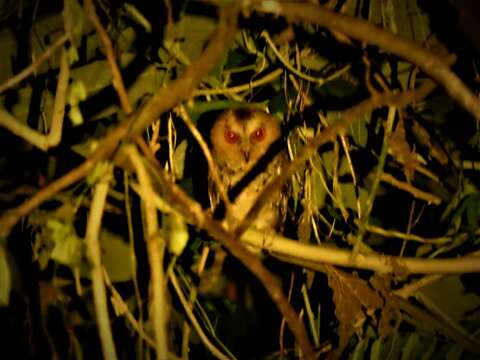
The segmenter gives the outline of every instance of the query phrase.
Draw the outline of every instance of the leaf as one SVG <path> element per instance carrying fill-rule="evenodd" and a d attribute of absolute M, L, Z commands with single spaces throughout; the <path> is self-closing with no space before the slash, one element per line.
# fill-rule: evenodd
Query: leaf
<path fill-rule="evenodd" d="M 10 293 L 12 284 L 11 281 L 11 274 L 10 267 L 7 260 L 7 252 L 5 246 L 0 245 L 0 307 L 9 305 Z"/>
<path fill-rule="evenodd" d="M 339 334 L 340 338 L 339 343 L 339 348 L 343 349 L 348 339 L 356 331 L 361 331 L 363 324 L 368 316 L 373 314 L 375 310 L 383 307 L 383 300 L 375 291 L 371 289 L 366 281 L 355 276 L 339 270 L 332 267 L 328 267 L 328 283 L 333 292 L 333 299 L 335 306 L 335 314 L 340 323 L 340 327 Z"/>
<path fill-rule="evenodd" d="M 50 255 L 51 258 L 59 263 L 72 267 L 75 267 L 79 265 L 81 261 L 83 250 L 83 240 L 77 236 L 72 225 L 64 223 L 56 219 L 49 219 L 47 222 L 47 227 L 50 232 L 50 240 L 54 242 L 54 247 Z"/>
<path fill-rule="evenodd" d="M 351 360 L 361 360 L 366 358 L 366 354 L 368 347 L 370 338 L 364 338 L 356 345 L 351 356 L 348 358 Z"/>
<path fill-rule="evenodd" d="M 192 120 L 195 122 L 200 118 L 202 114 L 212 111 L 238 108 L 245 107 L 246 103 L 233 100 L 214 100 L 207 102 L 198 102 L 192 107 L 187 108 L 187 110 Z M 254 102 L 250 103 L 249 102 L 249 106 L 263 108 L 268 104 L 266 102 L 252 103 Z"/>
<path fill-rule="evenodd" d="M 128 16 L 138 24 L 140 24 L 144 29 L 148 34 L 152 31 L 152 27 L 150 23 L 140 11 L 133 5 L 129 3 L 126 3 L 123 5 L 125 9 Z"/>
<path fill-rule="evenodd" d="M 83 81 L 75 81 L 70 85 L 68 98 L 68 102 L 71 106 L 75 106 L 79 104 L 79 103 L 87 98 L 87 92 L 86 87 Z"/>
<path fill-rule="evenodd" d="M 480 193 L 476 193 L 467 195 L 461 200 L 459 205 L 457 209 L 453 213 L 451 221 L 452 223 L 456 220 L 461 219 L 464 214 L 466 216 L 467 224 L 469 230 L 472 234 L 477 229 L 480 218 L 480 208 L 479 204 L 480 200 Z"/>
<path fill-rule="evenodd" d="M 169 251 L 176 256 L 180 256 L 185 248 L 188 242 L 189 236 L 187 225 L 184 218 L 180 215 L 174 212 L 166 216 L 167 221 L 168 247 Z"/>
<path fill-rule="evenodd" d="M 72 106 L 69 111 L 69 117 L 73 125 L 76 126 L 82 125 L 84 122 L 83 116 L 79 107 L 77 106 Z"/>
<path fill-rule="evenodd" d="M 122 237 L 107 230 L 102 229 L 100 236 L 100 239 L 102 251 L 102 261 L 109 276 L 113 282 L 123 282 L 131 280 L 133 277 L 133 270 L 130 261 L 127 260 L 131 258 L 131 249 L 128 243 L 125 242 Z"/>
<path fill-rule="evenodd" d="M 402 356 L 401 359 L 404 360 L 409 360 L 415 357 L 415 355 L 418 355 L 418 348 L 420 344 L 420 336 L 416 333 L 412 333 L 407 337 L 407 341 L 403 348 Z"/>
<path fill-rule="evenodd" d="M 367 126 L 370 122 L 371 117 L 371 113 L 365 113 L 362 117 L 362 121 L 357 121 L 349 127 L 349 134 L 351 134 L 354 140 L 355 144 L 361 147 L 366 147 L 368 140 L 368 128 Z"/>
<path fill-rule="evenodd" d="M 82 6 L 75 0 L 66 0 L 65 3 L 63 15 L 64 16 L 65 30 L 72 35 L 72 39 L 75 47 L 80 46 L 81 39 L 85 23 L 85 15 Z"/>
<path fill-rule="evenodd" d="M 463 357 L 461 356 L 463 351 L 463 350 L 461 346 L 456 344 L 450 348 L 448 352 L 446 352 L 445 357 L 446 360 L 459 360 Z"/>
<path fill-rule="evenodd" d="M 480 296 L 472 292 L 467 293 L 459 277 L 457 276 L 447 276 L 419 290 L 418 293 L 425 297 L 437 307 L 453 321 L 459 323 L 463 322 L 465 326 L 474 321 L 474 320 L 469 314 L 476 309 L 480 307 Z"/>
<path fill-rule="evenodd" d="M 178 179 L 182 179 L 184 174 L 185 161 L 186 151 L 188 143 L 187 140 L 183 140 L 176 148 L 174 151 L 173 158 L 173 169 L 175 174 L 175 178 Z"/>
<path fill-rule="evenodd" d="M 182 43 L 178 42 L 176 43 L 184 55 L 191 61 L 198 58 L 216 26 L 216 21 L 212 18 L 184 13 L 179 21 L 175 23 L 172 30 L 171 39 L 182 39 Z"/>

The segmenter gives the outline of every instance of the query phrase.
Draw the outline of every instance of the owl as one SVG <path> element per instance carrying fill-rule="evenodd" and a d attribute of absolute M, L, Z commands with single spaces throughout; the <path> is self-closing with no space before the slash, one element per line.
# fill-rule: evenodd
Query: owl
<path fill-rule="evenodd" d="M 264 171 L 256 174 L 249 173 L 264 155 L 273 143 L 281 138 L 281 129 L 278 121 L 262 110 L 251 108 L 240 108 L 225 111 L 215 120 L 210 133 L 213 157 L 216 162 L 220 177 L 227 191 L 232 189 L 236 185 L 248 174 L 254 175 L 253 179 L 244 186 L 233 200 L 227 221 L 229 227 L 234 228 L 242 221 L 253 205 L 258 195 L 268 183 L 279 174 L 282 166 L 287 160 L 286 151 L 280 151 L 268 163 Z M 252 225 L 255 229 L 267 231 L 281 231 L 286 213 L 287 191 L 284 187 L 273 194 L 257 216 Z M 210 175 L 209 185 L 211 202 L 214 208 L 218 203 L 219 198 Z"/>

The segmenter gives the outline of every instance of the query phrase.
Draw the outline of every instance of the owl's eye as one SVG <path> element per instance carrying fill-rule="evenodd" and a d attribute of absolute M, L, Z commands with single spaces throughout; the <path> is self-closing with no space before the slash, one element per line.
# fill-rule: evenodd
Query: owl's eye
<path fill-rule="evenodd" d="M 255 142 L 259 142 L 261 141 L 265 138 L 266 132 L 264 128 L 259 128 L 250 134 L 250 137 L 251 141 Z"/>
<path fill-rule="evenodd" d="M 227 129 L 226 131 L 225 129 L 224 137 L 227 142 L 232 144 L 236 143 L 239 139 L 239 135 L 236 133 L 232 131 Z"/>

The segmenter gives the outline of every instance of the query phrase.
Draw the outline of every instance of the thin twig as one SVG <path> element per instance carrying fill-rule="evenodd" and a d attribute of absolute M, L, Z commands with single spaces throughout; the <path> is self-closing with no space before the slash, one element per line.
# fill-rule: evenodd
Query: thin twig
<path fill-rule="evenodd" d="M 267 31 L 263 31 L 260 36 L 264 38 L 267 42 L 267 43 L 283 65 L 290 71 L 301 78 L 308 81 L 314 82 L 320 85 L 324 84 L 325 83 L 325 79 L 321 78 L 317 78 L 307 75 L 296 69 L 289 63 L 287 59 L 285 59 L 276 47 L 269 35 Z"/>
<path fill-rule="evenodd" d="M 442 199 L 430 193 L 421 190 L 415 187 L 409 183 L 400 181 L 398 180 L 390 174 L 386 173 L 383 173 L 380 178 L 380 180 L 409 193 L 415 198 L 437 205 L 441 204 Z"/>
<path fill-rule="evenodd" d="M 112 294 L 112 298 L 111 300 L 118 315 L 119 314 L 125 316 L 128 321 L 136 332 L 139 334 L 140 338 L 144 340 L 150 347 L 155 348 L 155 342 L 153 338 L 148 334 L 147 334 L 142 325 L 141 322 L 137 321 L 131 311 L 130 311 L 128 306 L 113 285 L 105 268 L 104 269 L 104 276 L 105 282 Z"/>
<path fill-rule="evenodd" d="M 206 159 L 208 166 L 210 175 L 214 181 L 216 189 L 219 193 L 221 200 L 224 202 L 226 209 L 228 215 L 230 211 L 231 204 L 229 199 L 224 185 L 220 178 L 219 174 L 218 169 L 214 161 L 210 150 L 208 146 L 200 133 L 191 120 L 190 117 L 184 107 L 181 104 L 178 108 L 180 113 L 180 116 L 198 143 Z"/>
<path fill-rule="evenodd" d="M 447 243 L 452 242 L 453 238 L 449 237 L 427 238 L 416 235 L 410 233 L 406 233 L 394 230 L 389 230 L 381 228 L 381 227 L 369 224 L 364 225 L 366 231 L 389 238 L 396 238 L 401 239 L 407 241 L 412 241 L 427 244 L 437 245 L 441 245 Z M 355 220 L 355 222 L 358 226 L 362 226 L 359 220 Z"/>
<path fill-rule="evenodd" d="M 406 272 L 413 274 L 458 274 L 480 272 L 480 256 L 476 253 L 449 259 L 424 259 L 379 255 L 374 253 L 364 254 L 358 253 L 356 257 L 352 257 L 352 251 L 338 249 L 328 246 L 307 244 L 275 234 L 265 234 L 256 230 L 250 229 L 242 235 L 241 240 L 254 247 L 263 249 L 274 256 L 280 255 L 284 261 L 300 265 L 313 270 L 322 271 L 323 264 L 328 264 L 375 271 L 382 273 Z"/>
<path fill-rule="evenodd" d="M 283 73 L 283 69 L 278 69 L 274 70 L 263 77 L 257 80 L 252 81 L 247 84 L 240 85 L 227 88 L 211 89 L 199 89 L 194 91 L 193 94 L 195 96 L 200 96 L 228 94 L 233 94 L 242 92 L 247 91 L 265 84 L 268 83 L 277 78 Z"/>
<path fill-rule="evenodd" d="M 50 131 L 49 132 L 47 143 L 49 147 L 55 147 L 60 143 L 62 132 L 67 94 L 69 80 L 70 68 L 68 61 L 67 51 L 63 49 L 60 61 L 60 67 L 56 90 Z"/>
<path fill-rule="evenodd" d="M 218 348 L 213 345 L 204 332 L 194 315 L 188 301 L 185 297 L 181 289 L 176 276 L 173 271 L 169 273 L 169 278 L 180 301 L 188 318 L 195 329 L 195 330 L 204 344 L 210 351 L 217 359 L 228 360 L 230 358 L 222 353 Z"/>
<path fill-rule="evenodd" d="M 377 193 L 387 156 L 392 132 L 395 115 L 397 111 L 397 107 L 390 107 L 388 113 L 387 120 L 385 124 L 384 138 L 375 173 L 373 183 L 371 187 L 369 195 L 367 199 L 364 211 L 360 220 L 361 222 L 366 224 L 368 223 Z M 361 228 L 355 239 L 354 248 L 353 250 L 355 255 L 360 250 L 360 246 L 363 245 L 363 237 L 365 233 L 365 228 Z"/>
<path fill-rule="evenodd" d="M 434 274 L 432 275 L 428 275 L 423 277 L 414 283 L 408 284 L 401 288 L 393 291 L 393 294 L 401 298 L 406 300 L 416 292 L 422 288 L 431 284 L 443 278 L 446 275 L 438 274 Z"/>
<path fill-rule="evenodd" d="M 133 110 L 130 104 L 120 71 L 117 64 L 111 40 L 102 25 L 98 17 L 92 0 L 85 0 L 84 7 L 85 11 L 100 37 L 101 42 L 104 48 L 107 60 L 112 76 L 112 84 L 118 95 L 122 109 L 127 115 L 132 113 Z"/>

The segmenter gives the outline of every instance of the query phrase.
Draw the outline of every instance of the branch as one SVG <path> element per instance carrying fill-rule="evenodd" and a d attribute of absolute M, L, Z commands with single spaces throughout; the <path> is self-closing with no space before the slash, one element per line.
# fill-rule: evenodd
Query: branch
<path fill-rule="evenodd" d="M 415 187 L 409 183 L 400 181 L 390 174 L 386 173 L 382 173 L 380 177 L 381 181 L 385 182 L 399 189 L 409 193 L 415 198 L 437 205 L 441 204 L 442 199 L 430 193 L 421 190 Z"/>
<path fill-rule="evenodd" d="M 310 4 L 294 2 L 265 2 L 259 3 L 258 10 L 262 12 L 273 13 L 277 15 L 282 15 L 291 21 L 307 21 L 345 34 L 354 38 L 379 47 L 396 55 L 416 65 L 428 75 L 444 87 L 448 94 L 474 116 L 476 120 L 480 122 L 480 101 L 450 69 L 443 59 L 423 48 L 413 41 L 395 35 L 388 31 L 373 25 L 363 20 L 331 11 L 325 8 Z"/>
<path fill-rule="evenodd" d="M 158 217 L 153 195 L 154 194 L 153 185 L 142 160 L 134 145 L 128 145 L 125 151 L 127 155 L 134 167 L 142 189 L 142 203 L 145 214 L 146 234 L 145 238 L 147 243 L 148 257 L 150 263 L 151 283 L 151 287 L 153 295 L 153 325 L 155 333 L 155 345 L 158 359 L 167 359 L 168 355 L 168 333 L 167 329 L 168 321 L 168 316 L 167 314 L 168 306 L 166 298 L 166 280 L 163 265 L 165 246 L 165 241 L 160 235 L 158 223 Z"/>
<path fill-rule="evenodd" d="M 246 84 L 239 85 L 227 88 L 203 89 L 198 89 L 193 92 L 193 96 L 202 96 L 202 95 L 206 96 L 215 95 L 230 94 L 234 94 L 250 90 L 256 87 L 263 85 L 272 81 L 277 78 L 283 73 L 283 69 L 279 68 L 274 70 L 263 77 L 259 79 L 250 82 Z"/>
<path fill-rule="evenodd" d="M 8 130 L 15 135 L 20 137 L 42 150 L 46 151 L 51 147 L 58 145 L 60 141 L 63 126 L 64 116 L 70 69 L 69 66 L 66 51 L 63 50 L 60 61 L 60 67 L 56 91 L 50 130 L 48 134 L 42 134 L 19 121 L 3 109 L 0 109 L 0 125 Z"/>
<path fill-rule="evenodd" d="M 458 274 L 480 272 L 480 256 L 476 254 L 450 259 L 421 259 L 372 254 L 365 254 L 359 253 L 353 258 L 353 251 L 342 250 L 328 246 L 306 244 L 271 233 L 267 234 L 250 229 L 242 235 L 241 240 L 257 248 L 262 248 L 274 256 L 279 255 L 282 260 L 310 268 L 318 271 L 324 264 L 328 264 L 370 270 L 383 273 L 407 272 L 413 274 Z"/>
<path fill-rule="evenodd" d="M 87 250 L 87 255 L 91 266 L 91 270 L 92 287 L 99 334 L 104 358 L 109 359 L 117 359 L 110 323 L 109 316 L 106 291 L 103 276 L 103 272 L 101 264 L 101 251 L 99 239 L 99 235 L 104 207 L 111 181 L 113 168 L 109 164 L 103 176 L 95 186 L 86 229 L 85 239 Z"/>
<path fill-rule="evenodd" d="M 54 51 L 60 47 L 70 38 L 70 34 L 64 34 L 59 38 L 44 52 L 38 57 L 34 63 L 33 63 L 16 75 L 10 78 L 2 84 L 0 86 L 0 94 L 17 84 L 28 77 L 32 73 L 45 61 L 50 58 Z"/>
<path fill-rule="evenodd" d="M 128 116 L 133 110 L 129 102 L 128 95 L 124 85 L 120 71 L 116 62 L 115 56 L 110 38 L 101 23 L 96 13 L 92 0 L 86 0 L 84 5 L 85 11 L 97 32 L 103 45 L 111 73 L 112 73 L 112 84 L 118 95 L 122 109 Z"/>

